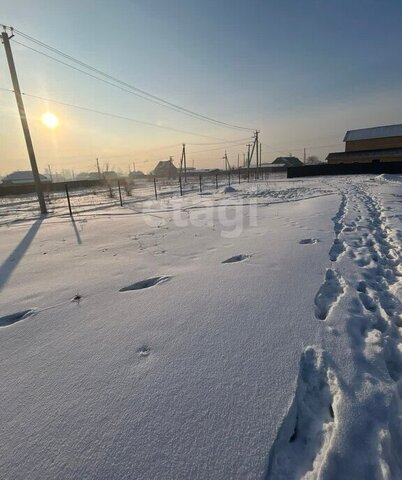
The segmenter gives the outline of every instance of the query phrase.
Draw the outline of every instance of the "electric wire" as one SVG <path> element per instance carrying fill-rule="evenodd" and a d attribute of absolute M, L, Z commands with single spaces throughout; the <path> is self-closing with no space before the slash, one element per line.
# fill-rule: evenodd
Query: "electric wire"
<path fill-rule="evenodd" d="M 180 106 L 132 85 L 108 74 L 59 50 L 16 29 L 12 29 L 12 31 L 41 47 L 49 50 L 54 53 L 91 71 L 108 79 L 107 81 L 82 70 L 34 48 L 13 39 L 14 42 L 37 53 L 45 56 L 53 60 L 98 80 L 103 82 L 144 99 L 165 107 L 175 110 L 175 111 L 198 119 L 229 128 L 252 131 L 254 129 L 233 124 L 215 119 Z M 123 85 L 125 89 L 119 87 L 116 83 Z"/>

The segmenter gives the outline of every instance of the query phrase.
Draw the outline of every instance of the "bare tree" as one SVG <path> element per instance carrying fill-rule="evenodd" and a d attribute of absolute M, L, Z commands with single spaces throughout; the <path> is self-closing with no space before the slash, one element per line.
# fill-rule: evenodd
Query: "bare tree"
<path fill-rule="evenodd" d="M 310 165 L 314 165 L 322 163 L 318 157 L 314 155 L 310 155 L 312 156 L 308 156 L 306 160 L 306 164 Z"/>

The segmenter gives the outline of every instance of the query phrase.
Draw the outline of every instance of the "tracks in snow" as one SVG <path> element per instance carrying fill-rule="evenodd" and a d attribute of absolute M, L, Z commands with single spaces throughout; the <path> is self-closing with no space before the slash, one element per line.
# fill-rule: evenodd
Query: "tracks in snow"
<path fill-rule="evenodd" d="M 311 346 L 302 354 L 294 399 L 270 452 L 267 478 L 288 480 L 346 478 L 345 474 L 353 478 L 373 478 L 402 478 L 402 462 L 399 452 L 402 440 L 402 315 L 402 308 L 400 296 L 401 258 L 400 237 L 396 237 L 387 222 L 386 211 L 379 200 L 360 184 L 350 183 L 345 186 L 338 211 L 333 218 L 335 238 L 328 255 L 332 263 L 314 299 L 316 318 L 327 323 L 340 322 L 336 315 L 340 300 L 346 295 L 342 303 L 342 313 L 346 323 L 342 329 L 348 337 L 346 344 L 350 344 L 352 368 L 356 375 L 351 384 L 345 385 L 342 376 L 343 366 L 332 367 L 330 354 Z M 373 445 L 374 455 L 350 456 L 350 452 L 339 452 L 335 448 L 354 449 L 357 442 Z"/>
<path fill-rule="evenodd" d="M 295 397 L 271 450 L 267 475 L 266 479 L 287 480 L 304 478 L 307 473 L 313 470 L 318 472 L 331 442 L 336 415 L 336 400 L 339 389 L 336 377 L 331 369 L 328 355 L 324 352 L 309 346 L 301 357 Z"/>
<path fill-rule="evenodd" d="M 319 289 L 315 297 L 316 317 L 321 320 L 325 320 L 342 294 L 344 293 L 345 283 L 340 273 L 332 269 L 327 269 L 324 282 Z"/>

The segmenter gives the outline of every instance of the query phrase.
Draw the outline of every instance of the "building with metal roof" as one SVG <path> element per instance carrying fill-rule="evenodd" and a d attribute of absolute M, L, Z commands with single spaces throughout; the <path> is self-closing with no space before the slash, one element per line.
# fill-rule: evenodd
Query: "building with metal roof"
<path fill-rule="evenodd" d="M 347 131 L 344 138 L 345 146 L 345 152 L 335 152 L 331 153 L 326 157 L 329 164 L 350 163 L 368 163 L 391 162 L 398 162 L 402 161 L 402 124 L 391 125 L 352 130 Z"/>

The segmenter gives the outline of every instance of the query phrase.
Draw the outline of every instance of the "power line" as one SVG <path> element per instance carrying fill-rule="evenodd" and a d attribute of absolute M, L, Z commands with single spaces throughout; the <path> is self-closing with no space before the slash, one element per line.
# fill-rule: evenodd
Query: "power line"
<path fill-rule="evenodd" d="M 147 126 L 164 129 L 177 132 L 200 137 L 216 139 L 221 141 L 225 141 L 220 138 L 179 129 L 172 127 L 164 126 L 120 115 L 102 111 L 91 108 L 65 102 L 44 97 L 23 92 L 22 95 L 27 97 L 36 99 L 77 109 L 89 112 L 120 119 L 137 123 Z M 4 88 L 0 88 L 0 90 L 11 92 L 14 90 Z"/>
<path fill-rule="evenodd" d="M 227 141 L 218 142 L 214 142 L 210 143 L 211 142 L 204 143 L 206 142 L 200 143 L 193 143 L 187 142 L 186 145 L 196 146 L 211 145 L 223 145 L 233 143 L 244 142 L 250 140 L 250 137 L 246 137 L 244 138 L 236 139 L 231 141 L 227 140 Z"/>
<path fill-rule="evenodd" d="M 254 129 L 233 124 L 215 119 L 180 106 L 129 84 L 98 69 L 67 54 L 16 29 L 9 27 L 5 27 L 20 35 L 27 40 L 32 42 L 41 47 L 49 50 L 54 53 L 91 71 L 112 81 L 108 81 L 71 65 L 41 51 L 37 50 L 14 39 L 14 42 L 37 53 L 45 56 L 55 61 L 80 72 L 98 80 L 149 101 L 197 119 L 229 128 L 244 130 L 254 130 Z M 115 83 L 125 86 L 124 89 Z"/>
<path fill-rule="evenodd" d="M 229 149 L 241 146 L 244 146 L 244 142 L 236 144 L 227 146 L 227 147 L 222 146 L 222 147 L 213 148 L 204 150 L 200 150 L 191 152 L 191 154 L 203 153 L 212 151 L 216 151 L 224 149 L 224 148 Z M 248 138 L 247 140 L 249 140 Z"/>
<path fill-rule="evenodd" d="M 49 102 L 98 114 L 141 124 L 148 126 L 164 129 L 206 138 L 217 138 L 210 136 L 182 130 L 171 127 L 163 126 L 115 114 L 73 104 L 43 97 L 22 92 L 23 97 L 24 96 Z M 232 140 L 228 140 L 218 139 L 220 142 L 206 143 L 187 143 L 187 145 L 199 146 L 204 145 L 222 145 L 222 147 L 193 151 L 192 154 L 203 153 L 221 150 L 226 145 L 226 149 L 242 146 L 244 141 L 248 141 L 250 137 L 245 137 L 244 139 Z M 329 145 L 324 145 L 301 147 L 295 147 L 280 150 L 265 143 L 263 145 L 271 150 L 272 153 L 287 153 L 291 150 L 295 151 L 302 150 L 305 148 L 310 150 L 324 148 L 332 148 L 337 147 L 343 143 L 339 142 L 340 143 Z M 0 90 L 12 93 L 14 93 L 14 90 L 8 88 L 0 87 Z M 166 147 L 180 146 L 182 144 L 173 144 Z M 148 151 L 166 148 L 162 146 Z M 236 142 L 243 142 L 241 143 L 234 143 Z"/>

